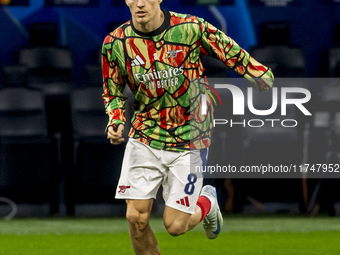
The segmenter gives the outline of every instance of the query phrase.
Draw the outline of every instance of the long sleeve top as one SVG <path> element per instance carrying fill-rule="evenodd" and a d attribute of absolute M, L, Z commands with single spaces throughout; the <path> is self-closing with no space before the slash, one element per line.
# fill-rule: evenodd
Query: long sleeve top
<path fill-rule="evenodd" d="M 221 61 L 240 76 L 245 78 L 258 90 L 268 90 L 272 87 L 274 78 L 270 68 L 262 65 L 254 59 L 232 39 L 209 23 L 200 18 L 185 14 L 180 14 L 164 10 L 164 22 L 158 29 L 149 33 L 143 33 L 135 29 L 132 21 L 127 22 L 112 32 L 105 38 L 102 49 L 103 97 L 109 119 L 108 126 L 117 126 L 126 122 L 125 109 L 126 98 L 123 93 L 127 84 L 134 95 L 134 113 L 131 122 L 132 126 L 129 133 L 129 137 L 136 139 L 154 148 L 179 151 L 189 149 L 201 149 L 210 146 L 210 135 L 213 117 L 213 105 L 210 97 L 208 97 L 208 113 L 202 116 L 200 100 L 202 94 L 209 90 L 209 86 L 203 74 L 204 68 L 202 61 L 202 55 L 209 55 Z"/>

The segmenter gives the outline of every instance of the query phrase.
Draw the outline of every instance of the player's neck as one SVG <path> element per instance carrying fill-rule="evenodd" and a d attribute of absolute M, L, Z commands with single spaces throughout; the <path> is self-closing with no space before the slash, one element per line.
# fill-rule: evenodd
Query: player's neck
<path fill-rule="evenodd" d="M 165 18 L 164 15 L 163 11 L 160 9 L 159 8 L 158 14 L 155 15 L 153 19 L 146 23 L 140 23 L 136 22 L 133 18 L 133 24 L 135 28 L 136 29 L 141 32 L 143 33 L 147 33 L 152 32 L 159 28 L 163 23 Z"/>

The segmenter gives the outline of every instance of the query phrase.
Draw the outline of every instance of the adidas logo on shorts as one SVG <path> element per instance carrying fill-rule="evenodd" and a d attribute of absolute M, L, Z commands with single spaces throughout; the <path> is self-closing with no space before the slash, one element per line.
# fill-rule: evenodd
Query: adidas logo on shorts
<path fill-rule="evenodd" d="M 180 204 L 187 207 L 190 207 L 188 196 L 187 196 L 175 202 L 178 204 Z"/>

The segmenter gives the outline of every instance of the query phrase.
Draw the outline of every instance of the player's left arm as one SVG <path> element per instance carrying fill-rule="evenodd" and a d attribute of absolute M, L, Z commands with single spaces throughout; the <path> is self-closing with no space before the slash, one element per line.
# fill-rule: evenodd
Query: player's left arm
<path fill-rule="evenodd" d="M 267 91 L 273 86 L 274 76 L 270 68 L 263 65 L 250 56 L 250 54 L 239 46 L 235 41 L 209 23 L 205 21 L 201 23 L 202 35 L 202 43 L 201 52 L 216 58 L 220 60 L 229 68 L 235 72 L 240 76 L 245 78 L 250 81 L 252 85 L 260 91 Z"/>

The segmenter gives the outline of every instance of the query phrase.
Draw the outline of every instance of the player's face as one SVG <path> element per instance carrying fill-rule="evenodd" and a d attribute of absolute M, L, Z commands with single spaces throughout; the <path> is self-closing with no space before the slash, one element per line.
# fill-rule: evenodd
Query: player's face
<path fill-rule="evenodd" d="M 159 23 L 160 4 L 163 0 L 125 0 L 127 5 L 130 9 L 133 21 L 133 22 L 138 24 L 142 26 L 148 25 L 150 27 L 156 26 L 157 29 L 158 27 Z M 158 24 L 153 24 L 153 23 L 157 23 Z"/>

